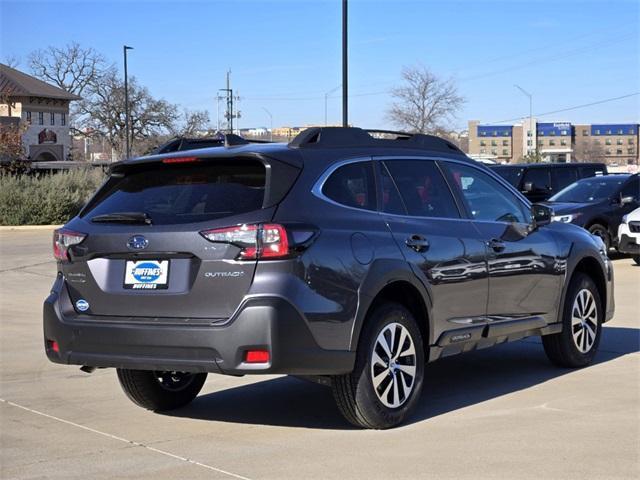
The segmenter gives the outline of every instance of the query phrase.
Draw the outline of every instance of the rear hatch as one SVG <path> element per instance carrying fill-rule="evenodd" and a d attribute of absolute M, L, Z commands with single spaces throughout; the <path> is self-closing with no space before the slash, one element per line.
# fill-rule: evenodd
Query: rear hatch
<path fill-rule="evenodd" d="M 84 209 L 66 228 L 87 235 L 81 243 L 69 249 L 69 260 L 61 263 L 72 302 L 79 313 L 96 316 L 152 318 L 155 322 L 163 318 L 223 320 L 232 315 L 250 288 L 256 266 L 256 260 L 242 259 L 243 246 L 235 243 L 211 242 L 201 232 L 241 225 L 253 225 L 270 221 L 275 211 L 275 206 L 289 188 L 300 170 L 288 164 L 256 158 L 214 158 L 204 159 L 185 157 L 123 166 L 115 170 L 111 177 Z"/>

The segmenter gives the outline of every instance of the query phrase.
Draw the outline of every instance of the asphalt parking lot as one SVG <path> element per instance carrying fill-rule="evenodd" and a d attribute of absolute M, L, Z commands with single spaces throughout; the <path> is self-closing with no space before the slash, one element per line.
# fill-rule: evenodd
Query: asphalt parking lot
<path fill-rule="evenodd" d="M 537 338 L 439 361 L 428 366 L 425 389 L 420 408 L 405 426 L 389 431 L 364 431 L 351 428 L 340 416 L 328 388 L 289 377 L 227 377 L 210 375 L 200 396 L 191 405 L 166 416 L 139 409 L 123 395 L 113 370 L 99 370 L 89 376 L 75 367 L 49 364 L 42 348 L 41 307 L 55 276 L 50 230 L 0 231 L 0 351 L 0 478 L 5 479 L 63 478 L 68 479 L 181 479 L 394 478 L 484 478 L 621 479 L 640 477 L 640 269 L 628 258 L 615 258 L 617 316 L 605 327 L 599 353 L 593 366 L 574 371 L 555 368 L 548 363 Z"/>

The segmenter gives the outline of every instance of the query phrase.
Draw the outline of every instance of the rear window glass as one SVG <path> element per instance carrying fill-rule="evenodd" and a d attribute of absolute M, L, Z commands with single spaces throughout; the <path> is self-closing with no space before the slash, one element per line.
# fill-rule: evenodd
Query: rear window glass
<path fill-rule="evenodd" d="M 339 168 L 327 179 L 322 189 L 323 194 L 332 200 L 343 205 L 351 207 L 372 210 L 376 210 L 375 183 L 373 173 L 373 168 L 371 162 L 359 162 L 346 165 Z"/>
<path fill-rule="evenodd" d="M 108 181 L 81 216 L 90 221 L 95 216 L 119 213 L 143 213 L 150 217 L 153 224 L 175 224 L 208 221 L 260 209 L 263 205 L 265 185 L 265 169 L 263 164 L 255 161 L 238 159 L 224 162 L 207 162 L 179 165 L 154 165 L 151 169 L 137 170 L 119 178 L 114 176 Z"/>
<path fill-rule="evenodd" d="M 498 174 L 513 186 L 517 188 L 519 187 L 520 182 L 523 170 L 525 170 L 521 167 L 498 167 L 496 168 L 492 168 L 493 171 Z"/>
<path fill-rule="evenodd" d="M 534 191 L 537 190 L 545 190 L 550 188 L 549 170 L 545 168 L 531 168 L 526 171 L 524 178 L 524 183 L 531 183 Z"/>

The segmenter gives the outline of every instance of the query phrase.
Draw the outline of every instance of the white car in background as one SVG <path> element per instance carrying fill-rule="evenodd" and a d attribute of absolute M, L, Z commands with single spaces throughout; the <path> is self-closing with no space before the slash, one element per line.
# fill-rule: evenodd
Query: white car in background
<path fill-rule="evenodd" d="M 633 255 L 633 258 L 636 264 L 640 265 L 640 208 L 638 208 L 623 217 L 618 229 L 618 251 L 622 253 Z"/>

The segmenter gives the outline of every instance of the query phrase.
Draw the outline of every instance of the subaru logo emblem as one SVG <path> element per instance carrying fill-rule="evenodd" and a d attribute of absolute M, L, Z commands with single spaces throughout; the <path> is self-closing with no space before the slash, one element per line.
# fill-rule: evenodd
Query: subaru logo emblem
<path fill-rule="evenodd" d="M 135 235 L 128 240 L 127 245 L 130 249 L 136 250 L 140 250 L 144 249 L 148 246 L 149 242 L 148 241 L 144 236 L 140 235 Z"/>

